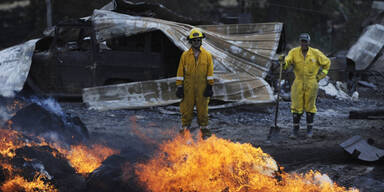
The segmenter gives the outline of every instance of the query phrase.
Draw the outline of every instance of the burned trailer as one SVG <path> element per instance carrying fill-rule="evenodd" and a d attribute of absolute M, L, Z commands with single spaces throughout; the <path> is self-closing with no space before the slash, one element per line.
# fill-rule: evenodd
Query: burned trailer
<path fill-rule="evenodd" d="M 97 42 L 91 21 L 78 20 L 58 24 L 51 36 L 46 37 L 37 42 L 35 52 L 32 59 L 32 63 L 30 73 L 27 81 L 29 86 L 36 91 L 50 96 L 69 97 L 80 97 L 83 88 L 121 83 L 160 79 L 175 76 L 177 71 L 171 70 L 176 68 L 181 51 L 175 46 L 159 31 L 153 31 L 130 36 L 117 36 L 102 42 Z"/>

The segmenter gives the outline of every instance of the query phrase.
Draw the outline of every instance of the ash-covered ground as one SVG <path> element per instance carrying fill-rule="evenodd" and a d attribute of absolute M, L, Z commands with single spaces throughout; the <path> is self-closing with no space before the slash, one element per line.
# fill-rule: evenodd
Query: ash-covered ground
<path fill-rule="evenodd" d="M 314 126 L 314 135 L 311 140 L 304 137 L 306 129 L 304 114 L 301 121 L 300 137 L 296 140 L 288 139 L 292 129 L 292 116 L 289 109 L 290 101 L 280 101 L 277 124 L 281 129 L 279 136 L 274 138 L 270 144 L 266 142 L 267 135 L 271 126 L 274 126 L 275 106 L 243 106 L 223 109 L 209 110 L 210 126 L 213 133 L 218 137 L 241 143 L 250 143 L 256 147 L 261 147 L 263 151 L 270 154 L 287 172 L 306 172 L 310 170 L 317 170 L 330 176 L 332 180 L 345 187 L 356 187 L 363 191 L 384 191 L 384 165 L 383 160 L 369 163 L 354 159 L 338 145 L 353 136 L 359 135 L 366 139 L 370 138 L 375 141 L 374 145 L 384 150 L 384 120 L 349 119 L 350 110 L 379 109 L 384 109 L 384 99 L 379 95 L 373 97 L 369 94 L 360 94 L 365 96 L 356 101 L 347 99 L 341 100 L 320 95 L 317 102 L 318 112 L 315 117 Z M 64 111 L 80 117 L 90 132 L 90 138 L 114 148 L 133 148 L 142 153 L 152 153 L 160 142 L 173 138 L 178 132 L 180 125 L 180 117 L 177 106 L 155 107 L 150 109 L 102 111 L 88 110 L 84 104 L 75 102 L 59 102 Z M 192 127 L 197 128 L 196 119 Z"/>

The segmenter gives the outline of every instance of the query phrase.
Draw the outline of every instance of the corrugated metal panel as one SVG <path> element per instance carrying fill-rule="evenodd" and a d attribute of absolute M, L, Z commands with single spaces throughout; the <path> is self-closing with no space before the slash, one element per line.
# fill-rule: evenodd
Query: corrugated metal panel
<path fill-rule="evenodd" d="M 377 9 L 383 11 L 384 9 L 384 2 L 378 1 L 373 1 L 372 4 L 372 8 Z"/>
<path fill-rule="evenodd" d="M 263 24 L 223 25 L 215 25 L 199 26 L 207 37 L 203 42 L 203 47 L 212 53 L 214 61 L 215 84 L 213 88 L 215 94 L 213 99 L 243 104 L 250 103 L 270 103 L 274 100 L 272 91 L 268 83 L 263 79 L 266 75 L 271 65 L 271 61 L 275 56 L 281 36 L 283 25 L 282 23 L 261 23 Z M 91 108 L 99 110 L 130 108 L 140 108 L 165 105 L 176 103 L 180 101 L 175 95 L 176 87 L 175 82 L 175 78 L 131 83 L 89 88 L 83 89 L 83 101 Z M 117 36 L 128 36 L 143 32 L 155 30 L 161 30 L 178 47 L 182 50 L 186 50 L 191 47 L 186 39 L 189 31 L 195 26 L 152 18 L 131 16 L 102 10 L 95 10 L 92 19 L 95 28 L 97 40 L 101 42 Z"/>
<path fill-rule="evenodd" d="M 379 55 L 377 59 L 369 66 L 368 70 L 373 71 L 375 71 L 384 72 L 384 50 L 382 50 Z"/>
<path fill-rule="evenodd" d="M 207 37 L 203 42 L 203 47 L 212 53 L 215 61 L 214 62 L 218 69 L 226 69 L 222 72 L 228 72 L 235 73 L 240 72 L 247 73 L 252 76 L 265 77 L 270 67 L 272 58 L 274 57 L 280 40 L 283 24 L 281 23 L 264 23 L 260 24 L 226 25 L 217 25 L 199 26 Z M 135 34 L 155 30 L 160 30 L 172 40 L 176 46 L 183 50 L 187 50 L 190 46 L 186 38 L 189 32 L 194 26 L 186 24 L 162 20 L 154 18 L 131 16 L 103 10 L 95 10 L 92 19 L 95 27 L 97 40 L 102 41 L 121 35 L 129 36 Z"/>
<path fill-rule="evenodd" d="M 98 87 L 86 88 L 83 91 L 83 101 L 92 109 L 100 110 L 123 109 L 134 109 L 173 104 L 181 101 L 175 95 L 176 90 L 175 77 L 166 79 L 138 82 Z M 269 103 L 273 102 L 272 91 L 267 83 L 262 79 L 258 77 L 252 77 L 247 74 L 238 73 L 236 74 L 218 74 L 215 80 L 215 84 L 213 87 L 214 95 L 213 99 L 242 104 L 250 104 Z"/>
<path fill-rule="evenodd" d="M 361 136 L 357 135 L 352 137 L 340 144 L 341 147 L 350 154 L 353 155 L 359 159 L 364 161 L 368 161 L 371 162 L 379 160 L 380 158 L 384 156 L 384 150 L 371 145 L 364 139 Z"/>
<path fill-rule="evenodd" d="M 0 51 L 0 95 L 4 97 L 13 97 L 16 92 L 22 90 L 25 81 L 26 81 L 30 68 L 32 60 L 33 53 L 37 39 L 33 39 L 23 44 L 17 45 Z"/>
<path fill-rule="evenodd" d="M 368 68 L 370 64 L 374 61 L 375 58 L 382 49 L 384 45 L 384 26 L 379 24 L 375 24 L 368 27 L 364 34 L 360 37 L 358 41 L 352 46 L 348 52 L 347 57 L 353 61 L 354 61 L 356 70 L 364 70 Z"/>

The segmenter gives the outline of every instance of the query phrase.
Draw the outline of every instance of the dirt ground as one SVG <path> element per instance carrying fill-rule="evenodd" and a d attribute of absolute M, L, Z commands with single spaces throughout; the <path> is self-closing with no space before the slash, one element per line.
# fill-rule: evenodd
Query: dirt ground
<path fill-rule="evenodd" d="M 279 136 L 274 138 L 270 144 L 265 141 L 270 127 L 274 125 L 275 106 L 244 106 L 233 108 L 211 110 L 209 114 L 211 131 L 218 137 L 241 143 L 250 143 L 256 147 L 261 147 L 263 151 L 271 155 L 288 172 L 296 172 L 303 173 L 312 169 L 328 175 L 332 180 L 345 187 L 355 187 L 363 191 L 384 191 L 384 165 L 383 160 L 371 163 L 355 160 L 338 145 L 353 136 L 359 135 L 367 139 L 372 137 L 377 147 L 384 149 L 384 120 L 349 119 L 349 111 L 354 110 L 384 108 L 384 100 L 379 96 L 372 99 L 367 96 L 356 101 L 342 100 L 326 97 L 319 97 L 317 102 L 318 112 L 315 117 L 314 126 L 314 135 L 312 139 L 305 139 L 305 114 L 301 121 L 300 137 L 296 140 L 289 139 L 292 125 L 292 118 L 289 109 L 290 101 L 281 101 L 279 106 L 278 125 L 281 129 Z M 91 134 L 91 139 L 98 143 L 102 142 L 111 147 L 122 149 L 126 147 L 134 148 L 142 153 L 151 153 L 160 142 L 173 138 L 177 134 L 180 126 L 180 117 L 177 106 L 157 107 L 148 109 L 134 110 L 96 111 L 87 109 L 82 103 L 74 102 L 59 102 L 64 111 L 80 117 L 87 127 Z M 197 128 L 195 119 L 192 127 Z"/>

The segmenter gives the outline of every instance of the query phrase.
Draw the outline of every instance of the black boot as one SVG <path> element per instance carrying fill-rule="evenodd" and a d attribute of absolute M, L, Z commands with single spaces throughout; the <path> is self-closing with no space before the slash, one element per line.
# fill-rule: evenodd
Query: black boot
<path fill-rule="evenodd" d="M 306 137 L 308 138 L 312 138 L 313 134 L 312 130 L 313 126 L 314 118 L 315 113 L 313 113 L 307 112 L 306 115 L 307 131 L 307 133 Z"/>
<path fill-rule="evenodd" d="M 183 135 L 183 133 L 184 135 L 186 131 L 192 131 L 190 129 L 190 125 L 186 126 L 188 125 L 184 125 L 180 128 L 182 129 L 179 129 L 179 133 Z"/>
<path fill-rule="evenodd" d="M 202 139 L 206 139 L 210 137 L 212 134 L 209 128 L 207 127 L 209 126 L 200 126 L 200 130 L 202 135 Z"/>
<path fill-rule="evenodd" d="M 291 135 L 290 136 L 291 139 L 296 139 L 298 137 L 298 133 L 300 126 L 300 121 L 302 114 L 303 113 L 292 113 L 293 115 L 293 131 Z"/>

